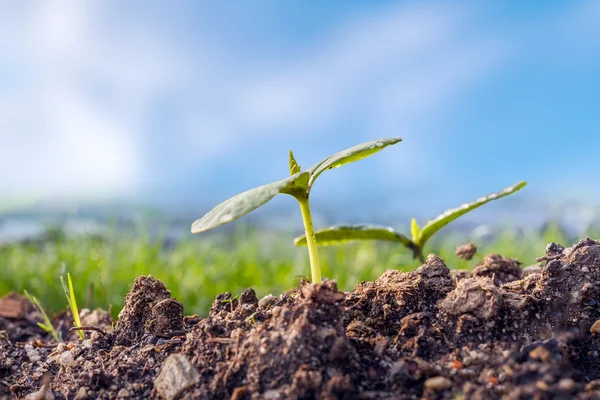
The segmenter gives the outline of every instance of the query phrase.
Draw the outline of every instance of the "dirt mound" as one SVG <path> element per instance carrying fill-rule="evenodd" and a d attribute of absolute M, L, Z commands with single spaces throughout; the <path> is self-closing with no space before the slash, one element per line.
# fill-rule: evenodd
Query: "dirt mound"
<path fill-rule="evenodd" d="M 99 398 L 308 399 L 409 399 L 504 398 L 509 399 L 600 398 L 600 292 L 600 242 L 585 238 L 573 247 L 548 246 L 542 270 L 522 275 L 518 261 L 489 254 L 471 273 L 451 271 L 440 258 L 431 255 L 419 269 L 408 273 L 390 270 L 372 282 L 363 282 L 347 293 L 340 292 L 332 280 L 319 285 L 304 282 L 292 292 L 259 300 L 251 288 L 237 298 L 226 292 L 215 299 L 207 318 L 184 317 L 183 308 L 162 283 L 150 277 L 137 278 L 113 331 L 105 322 L 102 332 L 87 332 L 83 342 L 46 346 L 47 339 L 37 333 L 26 343 L 17 342 L 10 332 L 0 332 L 0 396 L 83 399 Z M 0 318 L 1 327 L 19 322 L 17 318 Z"/>

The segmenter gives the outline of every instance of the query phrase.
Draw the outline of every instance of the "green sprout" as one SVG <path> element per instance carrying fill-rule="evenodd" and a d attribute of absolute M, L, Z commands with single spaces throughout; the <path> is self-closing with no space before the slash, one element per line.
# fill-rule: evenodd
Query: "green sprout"
<path fill-rule="evenodd" d="M 363 143 L 337 153 L 316 164 L 307 170 L 303 171 L 296 161 L 292 152 L 289 153 L 289 166 L 290 176 L 284 179 L 249 190 L 233 197 L 218 205 L 201 218 L 193 223 L 191 229 L 191 233 L 200 233 L 235 220 L 262 206 L 280 193 L 292 195 L 299 203 L 305 230 L 305 237 L 309 255 L 313 283 L 322 283 L 321 271 L 315 235 L 309 203 L 310 192 L 317 177 L 326 170 L 337 168 L 343 165 L 354 162 L 372 155 L 380 151 L 386 147 L 400 142 L 402 138 L 386 138 Z"/>
<path fill-rule="evenodd" d="M 72 314 L 75 328 L 81 328 L 82 326 L 74 292 L 72 281 L 69 272 L 67 275 L 68 284 L 68 288 L 62 276 L 60 277 L 61 283 L 69 305 Z M 78 334 L 81 340 L 85 339 L 84 333 L 82 330 L 78 330 Z"/>
<path fill-rule="evenodd" d="M 58 333 L 52 324 L 50 319 L 38 300 L 35 296 L 31 295 L 24 289 L 24 294 L 28 299 L 38 310 L 41 314 L 44 320 L 44 323 L 37 323 L 38 326 L 46 332 L 50 334 L 57 342 L 62 342 L 62 339 L 60 333 Z"/>
<path fill-rule="evenodd" d="M 516 192 L 526 186 L 526 181 L 521 181 L 497 193 L 493 193 L 469 203 L 464 204 L 456 208 L 448 210 L 428 222 L 421 229 L 414 217 L 411 222 L 411 239 L 390 227 L 371 225 L 344 225 L 334 226 L 320 230 L 315 233 L 317 244 L 321 246 L 336 245 L 342 243 L 354 241 L 372 240 L 389 241 L 400 243 L 412 251 L 414 259 L 424 262 L 423 250 L 428 240 L 442 228 L 463 215 L 489 202 L 509 195 Z M 307 246 L 306 237 L 301 236 L 294 240 L 295 246 Z"/>

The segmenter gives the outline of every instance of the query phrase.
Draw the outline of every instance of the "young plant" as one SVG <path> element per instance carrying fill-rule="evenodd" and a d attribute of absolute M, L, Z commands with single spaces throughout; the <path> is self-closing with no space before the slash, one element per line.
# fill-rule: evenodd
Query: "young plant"
<path fill-rule="evenodd" d="M 46 332 L 50 334 L 57 342 L 62 342 L 61 336 L 56 330 L 47 314 L 36 297 L 31 295 L 25 290 L 24 293 L 28 299 L 38 310 L 41 314 L 44 320 L 44 323 L 37 323 L 38 326 Z"/>
<path fill-rule="evenodd" d="M 456 208 L 448 210 L 428 222 L 421 229 L 413 217 L 411 224 L 411 238 L 397 232 L 393 228 L 373 225 L 346 225 L 334 226 L 320 230 L 315 233 L 317 244 L 321 246 L 336 245 L 345 242 L 367 240 L 379 240 L 397 242 L 405 246 L 413 252 L 413 258 L 424 263 L 423 249 L 428 240 L 442 228 L 463 215 L 489 202 L 514 193 L 526 186 L 526 181 L 521 181 L 497 193 L 492 193 L 473 202 L 464 204 Z M 305 237 L 301 236 L 294 240 L 295 246 L 303 246 L 307 244 Z"/>
<path fill-rule="evenodd" d="M 386 147 L 400 142 L 402 138 L 386 138 L 363 143 L 335 154 L 316 164 L 307 170 L 302 170 L 296 161 L 292 152 L 289 153 L 289 168 L 290 176 L 284 179 L 252 189 L 237 195 L 220 204 L 192 224 L 191 233 L 200 233 L 232 221 L 245 215 L 265 204 L 280 193 L 291 195 L 298 201 L 304 223 L 306 244 L 308 248 L 312 279 L 313 283 L 321 283 L 321 271 L 309 201 L 310 192 L 315 181 L 319 175 L 325 171 L 365 158 L 378 152 Z"/>
<path fill-rule="evenodd" d="M 73 317 L 74 325 L 77 328 L 81 328 L 82 326 L 74 292 L 72 281 L 69 272 L 67 275 L 68 284 L 68 288 L 62 276 L 60 278 L 62 286 L 64 291 Z M 78 330 L 78 334 L 81 340 L 84 340 L 85 338 L 84 332 L 82 330 Z"/>

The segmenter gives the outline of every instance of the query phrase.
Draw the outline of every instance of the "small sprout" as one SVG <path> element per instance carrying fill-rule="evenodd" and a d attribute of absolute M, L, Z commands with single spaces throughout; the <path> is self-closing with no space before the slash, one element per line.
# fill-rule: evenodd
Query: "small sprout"
<path fill-rule="evenodd" d="M 257 316 L 257 312 L 255 312 L 250 315 L 250 316 L 246 318 L 246 321 L 250 322 L 255 325 L 257 325 L 257 321 L 255 319 L 256 314 Z"/>
<path fill-rule="evenodd" d="M 317 177 L 326 170 L 337 168 L 346 164 L 354 162 L 372 155 L 380 151 L 386 147 L 400 142 L 402 138 L 387 138 L 364 143 L 339 152 L 325 159 L 308 169 L 303 171 L 290 150 L 289 157 L 289 168 L 290 176 L 284 179 L 249 190 L 233 197 L 218 205 L 201 218 L 192 224 L 191 233 L 200 233 L 232 221 L 241 217 L 251 212 L 267 203 L 279 193 L 287 194 L 293 196 L 299 203 L 305 230 L 305 244 L 308 248 L 312 279 L 313 283 L 322 283 L 320 264 L 309 202 L 310 192 Z"/>
<path fill-rule="evenodd" d="M 333 245 L 351 241 L 374 240 L 382 240 L 400 243 L 412 251 L 414 258 L 424 263 L 423 249 L 428 240 L 442 228 L 463 215 L 489 202 L 509 195 L 518 191 L 527 185 L 525 181 L 520 181 L 514 185 L 510 186 L 499 192 L 480 198 L 473 202 L 464 204 L 456 208 L 448 210 L 428 222 L 421 229 L 414 217 L 411 222 L 411 239 L 389 227 L 370 225 L 350 225 L 334 226 L 320 230 L 315 233 L 317 244 L 322 246 Z M 307 242 L 305 237 L 299 237 L 294 240 L 295 246 L 305 246 Z"/>
<path fill-rule="evenodd" d="M 239 296 L 240 295 L 236 295 L 232 297 L 231 298 L 222 300 L 222 303 L 229 303 L 230 307 L 230 312 L 233 312 L 234 310 L 233 302 L 237 300 Z"/>
<path fill-rule="evenodd" d="M 77 328 L 81 328 L 82 326 L 74 292 L 72 281 L 69 272 L 67 275 L 68 284 L 68 288 L 62 276 L 60 278 L 63 289 L 67 299 L 73 318 L 74 326 Z M 85 336 L 83 330 L 77 330 L 79 336 L 81 340 L 85 340 Z"/>
<path fill-rule="evenodd" d="M 41 314 L 44 320 L 44 323 L 37 323 L 38 327 L 39 327 L 49 334 L 58 342 L 62 342 L 61 336 L 56 330 L 47 314 L 36 297 L 31 295 L 25 290 L 24 293 L 28 299 L 38 310 Z"/>
<path fill-rule="evenodd" d="M 456 251 L 456 255 L 460 258 L 468 261 L 472 259 L 474 255 L 476 255 L 477 251 L 477 247 L 474 244 L 470 243 L 469 244 L 465 244 L 458 247 L 457 247 Z"/>

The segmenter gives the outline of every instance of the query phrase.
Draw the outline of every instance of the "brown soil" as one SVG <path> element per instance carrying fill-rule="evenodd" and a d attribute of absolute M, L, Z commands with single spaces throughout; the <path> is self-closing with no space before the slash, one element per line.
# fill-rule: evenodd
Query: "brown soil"
<path fill-rule="evenodd" d="M 100 311 L 88 313 L 82 324 L 98 327 L 102 332 L 86 332 L 86 341 L 55 345 L 32 321 L 38 317 L 28 304 L 23 304 L 23 314 L 0 318 L 0 398 L 65 399 L 121 398 L 210 399 L 495 399 L 600 399 L 600 259 L 600 243 L 587 238 L 569 249 L 549 244 L 541 272 L 531 271 L 523 277 L 518 261 L 490 254 L 471 272 L 450 270 L 438 256 L 430 255 L 424 265 L 410 273 L 389 270 L 373 282 L 363 282 L 347 293 L 338 291 L 334 281 L 316 285 L 305 282 L 291 292 L 258 300 L 252 288 L 235 298 L 227 292 L 216 297 L 207 318 L 184 317 L 183 307 L 161 282 L 151 277 L 139 277 L 126 298 L 125 306 L 113 328 L 107 314 Z"/>

